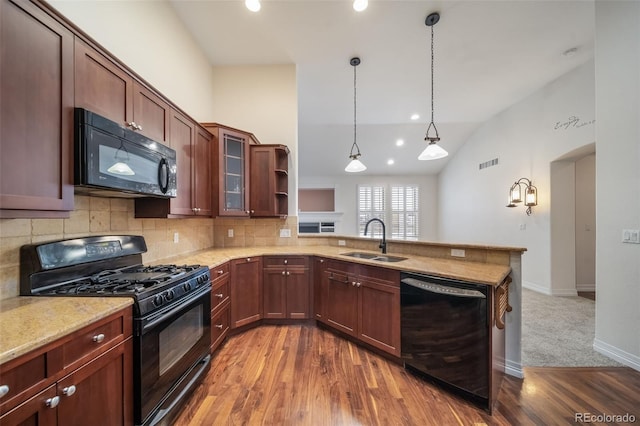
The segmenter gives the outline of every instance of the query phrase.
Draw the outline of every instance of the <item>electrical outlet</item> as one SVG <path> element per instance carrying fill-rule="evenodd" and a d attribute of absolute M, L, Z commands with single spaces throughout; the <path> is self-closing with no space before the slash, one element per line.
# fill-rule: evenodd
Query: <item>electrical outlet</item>
<path fill-rule="evenodd" d="M 625 229 L 623 230 L 622 241 L 623 243 L 638 244 L 640 244 L 640 230 L 634 229 Z"/>
<path fill-rule="evenodd" d="M 179 244 L 179 234 L 178 232 L 174 232 L 173 238 L 173 242 L 177 244 L 178 242 Z"/>
<path fill-rule="evenodd" d="M 234 230 L 232 229 L 228 229 L 228 236 L 229 238 L 233 238 L 234 236 Z"/>
<path fill-rule="evenodd" d="M 283 238 L 290 238 L 291 236 L 291 230 L 287 228 L 282 228 L 284 229 L 280 229 L 280 237 Z"/>
<path fill-rule="evenodd" d="M 344 240 L 338 240 L 338 246 L 346 246 L 346 241 Z"/>
<path fill-rule="evenodd" d="M 456 257 L 465 257 L 465 250 L 463 249 L 451 249 L 451 256 Z"/>

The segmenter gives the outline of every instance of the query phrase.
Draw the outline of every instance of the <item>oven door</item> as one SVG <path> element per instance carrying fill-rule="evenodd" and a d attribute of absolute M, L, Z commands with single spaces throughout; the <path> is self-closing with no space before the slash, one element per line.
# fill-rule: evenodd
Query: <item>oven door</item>
<path fill-rule="evenodd" d="M 208 370 L 210 358 L 209 354 L 211 339 L 210 313 L 211 307 L 211 286 L 207 285 L 192 294 L 157 312 L 136 320 L 136 334 L 134 344 L 134 404 L 136 424 L 150 425 L 167 422 L 165 417 L 171 418 L 180 409 L 179 404 L 189 392 L 200 380 Z"/>

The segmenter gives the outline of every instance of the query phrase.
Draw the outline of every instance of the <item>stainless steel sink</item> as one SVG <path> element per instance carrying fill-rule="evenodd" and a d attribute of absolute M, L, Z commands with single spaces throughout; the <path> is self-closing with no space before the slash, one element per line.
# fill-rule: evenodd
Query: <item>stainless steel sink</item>
<path fill-rule="evenodd" d="M 384 254 L 378 254 L 359 252 L 350 252 L 348 253 L 341 253 L 341 255 L 357 258 L 372 260 L 383 262 L 397 262 L 408 259 L 405 257 L 391 256 Z"/>

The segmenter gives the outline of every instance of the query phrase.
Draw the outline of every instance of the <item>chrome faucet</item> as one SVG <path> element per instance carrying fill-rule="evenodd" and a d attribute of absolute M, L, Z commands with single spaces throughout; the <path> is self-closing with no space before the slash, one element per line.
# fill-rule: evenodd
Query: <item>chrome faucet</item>
<path fill-rule="evenodd" d="M 367 234 L 368 227 L 371 222 L 379 222 L 382 226 L 382 230 L 383 234 L 382 236 L 382 240 L 379 246 L 382 250 L 382 254 L 386 254 L 386 228 L 384 223 L 381 219 L 377 218 L 372 218 L 365 224 L 364 233 L 365 237 Z"/>

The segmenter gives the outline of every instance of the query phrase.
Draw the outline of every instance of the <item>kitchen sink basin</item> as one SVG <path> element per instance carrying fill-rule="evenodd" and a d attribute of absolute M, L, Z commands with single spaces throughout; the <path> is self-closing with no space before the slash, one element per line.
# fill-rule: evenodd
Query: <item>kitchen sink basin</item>
<path fill-rule="evenodd" d="M 383 262 L 397 262 L 408 259 L 405 257 L 391 256 L 384 254 L 378 254 L 359 252 L 350 252 L 348 253 L 341 253 L 342 255 L 357 258 L 372 260 Z"/>

